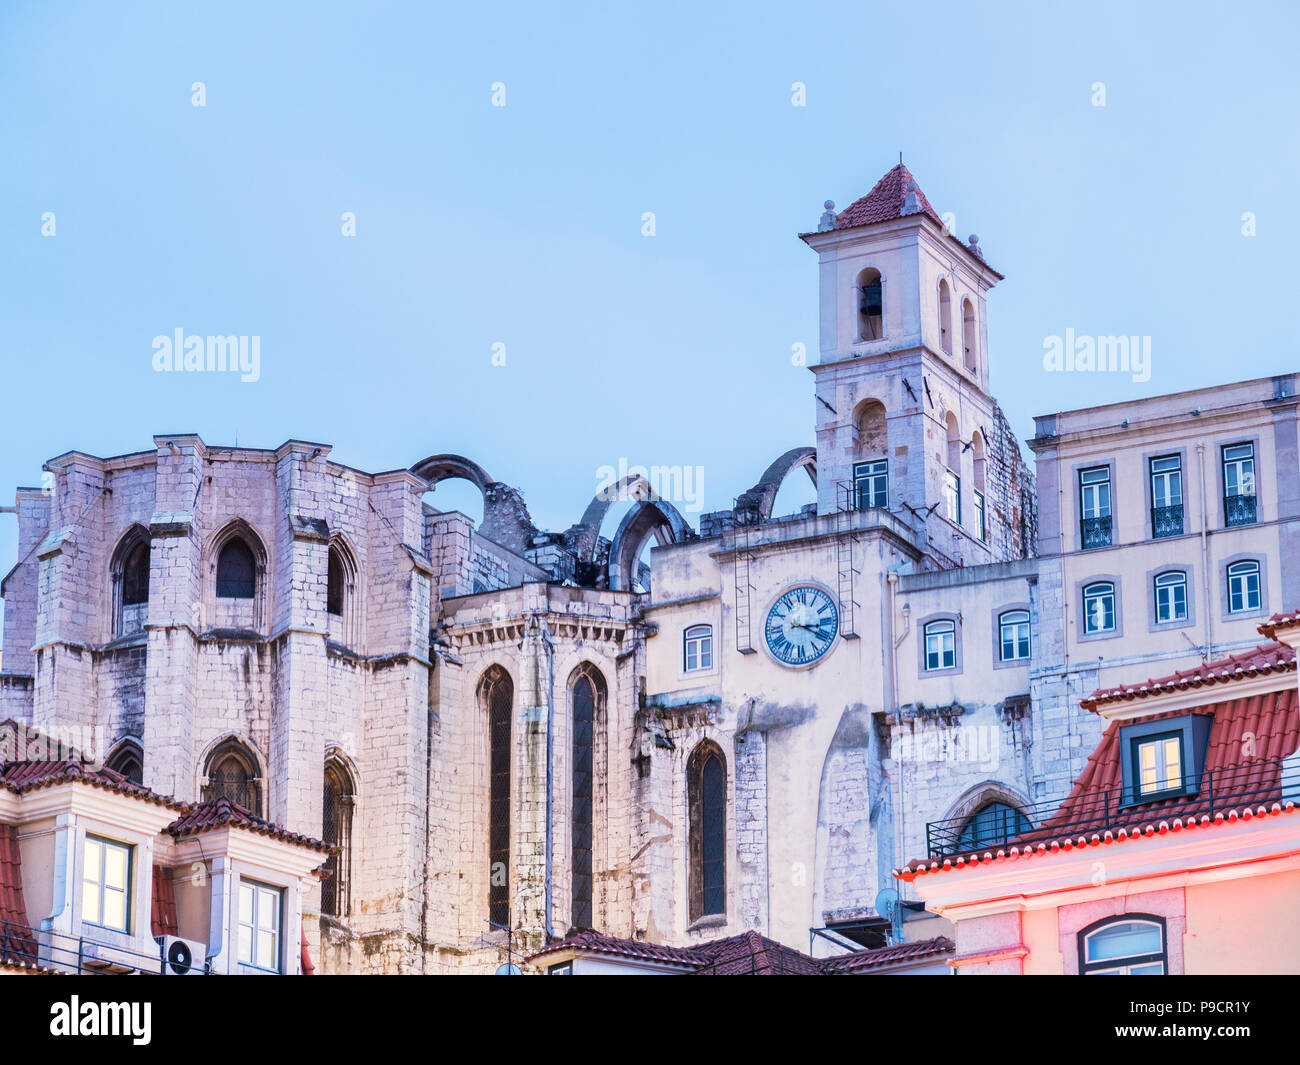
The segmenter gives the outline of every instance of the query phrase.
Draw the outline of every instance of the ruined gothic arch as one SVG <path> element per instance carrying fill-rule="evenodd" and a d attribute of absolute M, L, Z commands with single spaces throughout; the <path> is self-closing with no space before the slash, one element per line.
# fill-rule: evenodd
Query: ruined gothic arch
<path fill-rule="evenodd" d="M 653 537 L 658 545 L 681 542 L 687 536 L 687 526 L 683 517 L 671 503 L 662 500 L 644 501 L 634 503 L 621 522 L 611 544 L 608 567 L 608 586 L 610 590 L 629 590 L 634 586 L 639 557 L 647 541 Z"/>
<path fill-rule="evenodd" d="M 738 498 L 736 509 L 745 521 L 766 521 L 771 517 L 774 504 L 780 489 L 788 477 L 798 469 L 805 470 L 815 489 L 817 485 L 817 457 L 815 448 L 806 446 L 789 450 L 772 462 L 764 472 L 757 483 Z"/>
<path fill-rule="evenodd" d="M 136 523 L 123 533 L 110 557 L 109 573 L 112 610 L 112 639 L 142 631 L 147 618 L 150 577 L 150 533 L 145 527 Z"/>
<path fill-rule="evenodd" d="M 616 502 L 630 498 L 641 502 L 656 501 L 652 486 L 646 477 L 638 473 L 631 473 L 601 488 L 584 511 L 578 523 L 569 531 L 580 561 L 590 562 L 594 560 L 601 527 L 611 506 Z"/>

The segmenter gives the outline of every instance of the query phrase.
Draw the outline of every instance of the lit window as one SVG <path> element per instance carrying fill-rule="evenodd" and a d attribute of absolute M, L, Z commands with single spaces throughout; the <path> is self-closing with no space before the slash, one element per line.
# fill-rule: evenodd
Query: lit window
<path fill-rule="evenodd" d="M 951 620 L 940 620 L 928 623 L 924 628 L 925 655 L 926 671 L 955 668 L 955 623 Z"/>
<path fill-rule="evenodd" d="M 1085 587 L 1083 592 L 1084 622 L 1085 633 L 1090 634 L 1114 631 L 1115 625 L 1115 602 L 1114 585 L 1109 582 L 1096 582 Z"/>
<path fill-rule="evenodd" d="M 250 881 L 241 880 L 239 885 L 238 918 L 238 959 L 241 964 L 276 972 L 280 971 L 281 907 L 282 893 L 281 889 Z"/>
<path fill-rule="evenodd" d="M 1229 607 L 1229 613 L 1237 613 L 1255 611 L 1261 609 L 1260 578 L 1260 567 L 1258 561 L 1244 561 L 1231 564 L 1227 570 Z"/>
<path fill-rule="evenodd" d="M 958 475 L 950 470 L 946 470 L 944 486 L 945 496 L 945 511 L 948 518 L 956 524 L 961 524 L 961 504 L 960 479 Z"/>
<path fill-rule="evenodd" d="M 856 509 L 877 508 L 887 508 L 888 468 L 887 459 L 854 464 L 854 473 Z"/>
<path fill-rule="evenodd" d="M 1157 575 L 1154 582 L 1156 619 L 1157 623 L 1164 623 L 1187 620 L 1186 574 L 1177 570 Z"/>
<path fill-rule="evenodd" d="M 1080 970 L 1084 975 L 1163 975 L 1165 971 L 1165 949 L 1163 924 L 1149 919 L 1122 918 L 1110 921 L 1092 930 L 1081 933 Z"/>
<path fill-rule="evenodd" d="M 696 625 L 686 629 L 684 635 L 684 668 L 687 672 L 713 669 L 712 627 L 708 625 Z"/>
<path fill-rule="evenodd" d="M 83 855 L 83 872 L 82 919 L 88 923 L 123 932 L 130 931 L 130 903 L 131 847 L 102 838 L 86 835 Z"/>
<path fill-rule="evenodd" d="M 1030 621 L 1028 611 L 1021 610 L 1005 611 L 999 619 L 1001 650 L 1001 661 L 1009 661 L 1027 659 L 1030 655 Z"/>
<path fill-rule="evenodd" d="M 1135 741 L 1136 775 L 1139 796 L 1145 797 L 1183 789 L 1182 755 L 1182 733 L 1173 733 Z"/>

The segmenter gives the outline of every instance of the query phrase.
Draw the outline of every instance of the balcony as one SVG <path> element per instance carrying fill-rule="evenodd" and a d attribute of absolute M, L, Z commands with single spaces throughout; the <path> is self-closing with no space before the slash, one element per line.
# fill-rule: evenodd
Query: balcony
<path fill-rule="evenodd" d="M 1103 517 L 1082 518 L 1080 524 L 1082 550 L 1086 550 L 1112 546 L 1112 518 L 1108 515 Z"/>
<path fill-rule="evenodd" d="M 1255 524 L 1257 520 L 1256 498 L 1254 494 L 1225 495 L 1224 500 L 1225 526 L 1231 527 Z"/>
<path fill-rule="evenodd" d="M 1011 817 L 983 825 L 976 839 L 967 831 L 970 817 L 951 819 L 926 824 L 927 858 L 940 860 L 958 855 L 997 850 L 1007 846 L 1030 847 L 1065 837 L 1074 838 L 1153 822 L 1207 815 L 1244 806 L 1266 805 L 1300 797 L 1300 769 L 1278 759 L 1203 772 L 1185 777 L 1176 788 L 1149 799 L 1136 795 L 1132 787 L 1087 792 L 1066 800 L 1032 804 L 1021 808 L 1013 824 Z"/>
<path fill-rule="evenodd" d="M 0 924 L 0 962 L 81 975 L 165 974 L 170 966 L 172 973 L 181 971 L 165 956 L 161 940 L 156 954 L 147 954 L 124 947 L 104 943 L 86 936 L 75 936 L 46 929 L 39 929 L 4 919 Z M 206 975 L 212 971 L 205 959 L 192 962 L 192 973 Z"/>
<path fill-rule="evenodd" d="M 1162 538 L 1182 535 L 1184 528 L 1184 519 L 1183 508 L 1181 504 L 1159 507 L 1153 507 L 1151 513 L 1152 538 Z"/>

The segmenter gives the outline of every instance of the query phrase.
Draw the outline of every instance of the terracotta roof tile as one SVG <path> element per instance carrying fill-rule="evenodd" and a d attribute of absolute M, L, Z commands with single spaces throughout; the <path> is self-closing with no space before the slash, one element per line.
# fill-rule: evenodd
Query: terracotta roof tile
<path fill-rule="evenodd" d="M 1300 626 L 1300 609 L 1273 615 L 1270 619 L 1259 626 L 1258 631 L 1269 639 L 1276 639 L 1276 632 Z"/>
<path fill-rule="evenodd" d="M 704 963 L 692 948 L 681 948 L 610 936 L 592 931 L 585 931 L 571 934 L 546 946 L 527 959 L 531 961 L 551 954 L 573 950 L 586 953 L 694 967 Z"/>
<path fill-rule="evenodd" d="M 216 799 L 203 802 L 188 807 L 185 812 L 168 826 L 168 830 L 175 839 L 228 826 L 243 828 L 261 835 L 315 849 L 324 853 L 333 853 L 335 848 L 319 840 L 284 829 L 258 816 L 223 795 Z"/>
<path fill-rule="evenodd" d="M 821 964 L 824 971 L 830 973 L 850 974 L 954 952 L 956 943 L 947 937 L 937 937 L 932 939 L 908 943 L 906 942 L 888 946 L 860 951 L 823 960 Z"/>
<path fill-rule="evenodd" d="M 1296 649 L 1273 642 L 1211 663 L 1207 663 L 1162 677 L 1135 683 L 1097 690 L 1080 703 L 1084 708 L 1095 711 L 1100 705 L 1143 698 L 1147 696 L 1240 680 L 1274 672 L 1294 671 L 1296 667 Z"/>
<path fill-rule="evenodd" d="M 122 794 L 130 795 L 179 810 L 185 805 L 131 781 L 115 771 L 105 768 L 96 769 L 76 759 L 70 758 L 63 760 L 8 761 L 0 765 L 0 785 L 18 793 L 24 793 L 41 788 L 74 781 Z"/>
<path fill-rule="evenodd" d="M 866 195 L 853 202 L 836 216 L 835 229 L 852 228 L 892 220 L 903 216 L 903 208 L 908 186 L 916 180 L 906 166 L 900 163 L 886 173 Z M 917 184 L 918 203 L 922 212 L 928 215 L 942 226 L 943 222 Z"/>

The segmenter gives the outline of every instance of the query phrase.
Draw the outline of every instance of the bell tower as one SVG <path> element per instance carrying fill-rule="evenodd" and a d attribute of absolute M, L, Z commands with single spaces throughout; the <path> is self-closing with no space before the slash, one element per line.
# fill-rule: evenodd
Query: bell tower
<path fill-rule="evenodd" d="M 1012 461 L 1001 441 L 1005 421 L 988 391 L 986 294 L 1003 276 L 986 263 L 975 235 L 964 243 L 952 234 L 904 164 L 889 170 L 868 193 L 837 214 L 828 200 L 817 231 L 800 237 L 819 255 L 819 364 L 810 368 L 815 374 L 819 513 L 880 507 L 911 526 L 932 567 L 998 561 L 1007 554 L 996 545 L 994 505 L 995 461 Z M 1015 461 L 1024 466 L 1012 437 Z"/>

